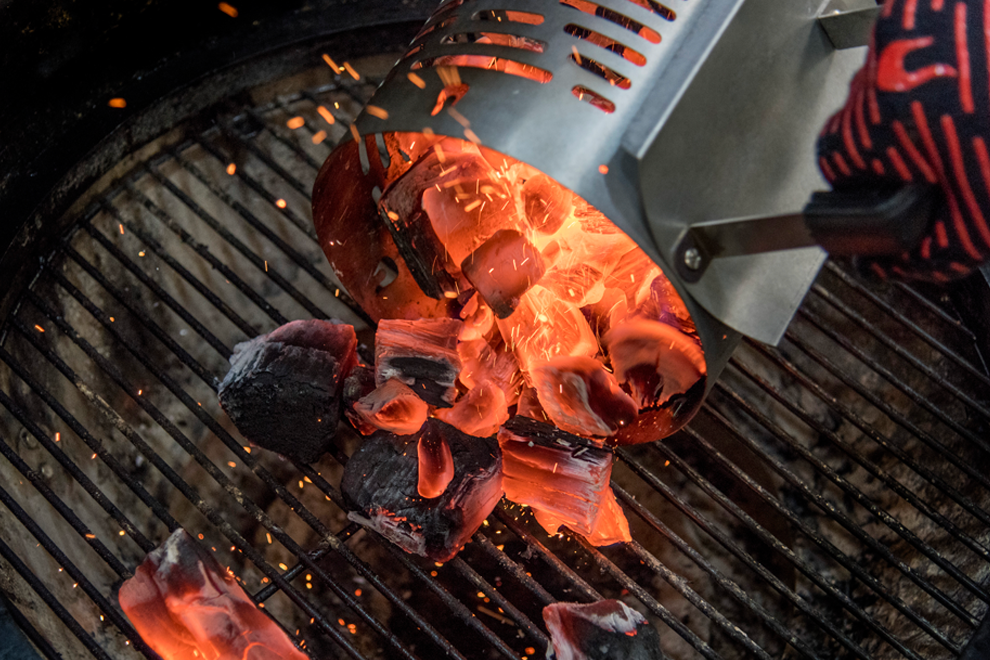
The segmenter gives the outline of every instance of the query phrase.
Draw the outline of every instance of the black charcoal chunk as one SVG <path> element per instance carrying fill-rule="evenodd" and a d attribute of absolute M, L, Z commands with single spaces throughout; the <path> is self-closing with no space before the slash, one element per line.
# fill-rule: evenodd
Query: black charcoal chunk
<path fill-rule="evenodd" d="M 437 562 L 448 562 L 470 538 L 494 508 L 502 494 L 501 471 L 501 456 L 496 439 L 470 436 L 432 417 L 426 421 L 418 433 L 406 437 L 380 431 L 367 438 L 346 464 L 341 486 L 345 501 L 352 510 L 348 518 L 370 527 L 410 553 L 421 555 Z M 423 436 L 441 437 L 449 447 L 453 458 L 454 476 L 440 497 L 424 498 L 418 494 L 418 445 Z"/>
<path fill-rule="evenodd" d="M 348 326 L 339 326 L 322 321 L 292 322 L 271 333 L 236 345 L 231 358 L 231 368 L 218 389 L 221 406 L 244 437 L 254 444 L 302 462 L 313 462 L 329 449 L 335 435 L 341 412 L 341 389 L 346 372 L 356 361 L 353 329 Z"/>
<path fill-rule="evenodd" d="M 543 615 L 552 639 L 552 651 L 547 655 L 548 659 L 559 660 L 660 660 L 664 657 L 661 651 L 659 634 L 643 615 L 617 600 L 604 600 L 589 604 L 567 603 L 554 603 L 544 608 Z"/>
<path fill-rule="evenodd" d="M 450 408 L 456 397 L 455 382 L 461 369 L 460 357 L 457 351 L 458 335 L 464 323 L 460 320 L 445 318 L 438 319 L 396 320 L 387 319 L 380 322 L 376 336 L 375 358 L 376 362 L 376 382 L 379 387 L 393 377 L 410 387 L 418 396 L 431 405 Z"/>

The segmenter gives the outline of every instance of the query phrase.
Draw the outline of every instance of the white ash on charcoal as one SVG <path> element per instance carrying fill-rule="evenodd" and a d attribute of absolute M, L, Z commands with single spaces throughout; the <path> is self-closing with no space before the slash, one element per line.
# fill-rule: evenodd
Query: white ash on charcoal
<path fill-rule="evenodd" d="M 380 386 L 390 379 L 394 378 L 409 386 L 428 404 L 440 407 L 450 407 L 456 398 L 455 382 L 461 369 L 461 364 L 457 349 L 458 336 L 463 323 L 459 319 L 440 318 L 410 321 L 404 320 L 382 320 L 378 327 L 375 349 L 376 383 Z"/>
<path fill-rule="evenodd" d="M 356 402 L 373 392 L 377 387 L 375 377 L 375 368 L 364 365 L 358 365 L 351 372 L 349 376 L 345 379 L 342 391 L 342 404 L 344 415 L 357 430 L 365 435 L 372 433 L 377 429 L 366 424 L 359 415 L 355 413 L 353 407 Z"/>
<path fill-rule="evenodd" d="M 522 187 L 521 192 L 526 220 L 531 228 L 540 233 L 551 235 L 557 232 L 562 226 L 573 209 L 573 195 L 545 174 L 539 173 L 526 179 Z"/>
<path fill-rule="evenodd" d="M 217 660 L 242 660 L 249 657 L 253 660 L 307 660 L 306 656 L 272 619 L 260 610 L 233 578 L 180 527 L 159 547 L 152 551 L 137 568 L 134 576 L 123 583 L 118 596 L 121 607 L 145 642 L 165 660 L 188 660 L 192 658 L 211 658 Z"/>
<path fill-rule="evenodd" d="M 462 272 L 497 316 L 503 319 L 510 316 L 519 303 L 519 297 L 543 278 L 545 267 L 540 252 L 519 231 L 504 229 L 496 232 L 465 259 L 460 266 Z"/>
<path fill-rule="evenodd" d="M 428 417 L 429 406 L 408 386 L 393 378 L 354 403 L 349 415 L 355 422 L 356 429 L 366 436 L 377 429 L 404 435 L 416 433 Z"/>
<path fill-rule="evenodd" d="M 559 355 L 538 368 L 531 375 L 541 406 L 552 422 L 563 430 L 582 435 L 597 436 L 612 436 L 621 428 L 629 425 L 635 421 L 639 407 L 620 387 L 613 375 L 607 371 L 602 363 L 592 358 L 581 356 L 571 357 Z"/>
<path fill-rule="evenodd" d="M 494 436 L 501 425 L 510 418 L 504 392 L 497 384 L 487 380 L 476 385 L 457 400 L 452 408 L 437 411 L 436 417 L 470 435 L 483 437 Z"/>
<path fill-rule="evenodd" d="M 409 552 L 440 562 L 449 561 L 471 537 L 494 508 L 502 494 L 502 459 L 496 439 L 470 436 L 439 420 L 429 419 L 418 433 L 406 437 L 380 431 L 369 437 L 352 456 L 345 467 L 341 488 L 345 500 L 352 509 L 349 518 L 371 528 Z M 421 440 L 425 437 L 434 444 L 438 439 L 450 449 L 453 467 L 452 479 L 438 498 L 424 498 L 418 493 Z"/>
<path fill-rule="evenodd" d="M 358 361 L 356 351 L 357 340 L 352 326 L 317 320 L 301 320 L 289 323 L 270 333 L 236 345 L 230 359 L 231 367 L 218 390 L 220 405 L 244 437 L 254 444 L 302 462 L 313 462 L 329 449 L 335 436 L 341 410 L 341 392 L 343 383 Z"/>
<path fill-rule="evenodd" d="M 628 522 L 615 501 L 610 485 L 613 457 L 612 452 L 590 440 L 560 430 L 551 425 L 525 417 L 517 416 L 508 421 L 497 434 L 503 462 L 503 484 L 508 500 L 534 508 L 537 520 L 549 534 L 556 533 L 562 525 L 583 536 L 597 546 L 631 541 Z"/>
<path fill-rule="evenodd" d="M 551 646 L 547 655 L 548 660 L 611 660 L 619 658 L 626 660 L 661 660 L 664 656 L 661 650 L 659 633 L 642 614 L 617 600 L 603 600 L 591 604 L 568 603 L 554 603 L 545 607 L 543 611 L 544 620 L 551 635 Z"/>

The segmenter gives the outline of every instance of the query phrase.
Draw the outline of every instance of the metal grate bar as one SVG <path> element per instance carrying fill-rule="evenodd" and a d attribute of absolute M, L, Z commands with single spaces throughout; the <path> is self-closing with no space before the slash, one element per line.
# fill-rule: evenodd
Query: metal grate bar
<path fill-rule="evenodd" d="M 868 300 L 907 328 L 913 333 L 945 356 L 951 359 L 955 364 L 980 381 L 985 385 L 990 386 L 990 377 L 968 360 L 934 337 L 902 312 L 899 308 L 883 299 L 878 295 L 866 287 L 858 280 L 844 271 L 832 262 L 828 261 L 825 268 L 859 295 Z"/>
<path fill-rule="evenodd" d="M 840 511 L 823 496 L 812 489 L 767 452 L 748 439 L 743 439 L 764 461 L 796 488 L 811 502 L 821 509 L 894 567 L 970 626 L 976 627 L 978 621 L 939 589 L 927 581 L 914 569 L 895 556 L 889 549 L 866 532 L 854 521 Z M 747 404 L 734 397 L 731 391 L 726 395 L 777 437 L 797 452 L 820 472 L 839 487 L 872 514 L 910 543 L 914 540 L 922 547 L 914 546 L 922 553 L 927 546 L 889 514 L 878 507 L 861 492 L 839 476 L 828 466 L 823 464 L 805 448 L 786 439 L 786 435 L 778 426 Z M 867 574 L 833 546 L 834 555 L 837 560 L 840 555 L 850 564 L 846 569 L 857 572 L 857 577 L 869 580 L 872 588 L 897 607 L 897 602 L 888 598 L 878 581 Z M 901 603 L 902 612 L 909 616 L 918 616 L 917 624 L 931 627 L 929 623 Z M 974 595 L 980 596 L 981 589 L 974 584 Z M 724 415 L 717 415 L 723 423 L 728 423 Z M 726 389 L 720 387 L 719 391 L 726 394 Z M 752 488 L 758 486 L 750 480 Z M 767 498 L 773 499 L 768 493 Z"/>
<path fill-rule="evenodd" d="M 965 428 L 949 415 L 912 387 L 896 376 L 886 367 L 878 361 L 872 359 L 868 356 L 851 341 L 847 339 L 826 324 L 819 315 L 806 307 L 802 307 L 799 311 L 799 315 L 807 320 L 815 327 L 843 348 L 879 374 L 895 387 L 960 435 L 970 441 L 984 451 L 990 454 L 990 444 L 984 439 Z"/>
<path fill-rule="evenodd" d="M 240 241 L 213 219 L 187 196 L 182 201 L 191 204 L 190 209 L 240 253 L 260 272 L 264 274 L 316 318 L 325 319 L 330 318 L 327 314 L 301 293 L 283 277 L 272 269 L 266 269 L 266 261 L 249 249 Z M 222 263 L 212 252 L 209 247 L 194 238 L 172 218 L 170 214 L 157 205 L 129 182 L 124 182 L 131 195 L 178 237 L 216 267 Z M 245 284 L 245 293 L 249 292 L 253 302 L 267 304 L 259 294 Z M 231 269 L 224 264 L 224 274 L 233 273 Z"/>
<path fill-rule="evenodd" d="M 369 535 L 373 537 L 380 546 L 399 558 L 410 572 L 441 598 L 444 603 L 465 623 L 476 628 L 485 638 L 494 637 L 493 633 L 485 626 L 455 597 L 435 580 L 410 561 L 403 553 L 397 553 L 393 545 L 378 534 L 369 531 Z M 419 625 L 420 616 L 394 595 L 376 574 L 372 571 L 345 546 L 341 545 L 339 552 L 357 569 L 385 595 L 410 616 Z M 296 467 L 336 504 L 343 510 L 348 510 L 342 495 L 309 466 L 296 462 Z M 526 621 L 524 616 L 519 622 Z"/>
<path fill-rule="evenodd" d="M 803 656 L 814 660 L 818 657 L 800 640 L 795 637 L 790 631 L 757 602 L 745 594 L 738 584 L 726 577 L 716 568 L 702 558 L 700 554 L 658 518 L 632 497 L 614 481 L 611 486 L 617 498 L 675 546 L 696 565 L 707 573 L 712 579 L 738 602 L 752 611 L 782 640 L 789 644 Z"/>
<path fill-rule="evenodd" d="M 531 534 L 506 511 L 504 503 L 500 503 L 496 508 L 494 514 L 498 520 L 517 536 L 526 543 L 528 547 L 540 555 L 541 559 L 554 569 L 558 574 L 565 578 L 586 602 L 601 600 L 603 596 L 575 572 L 555 554 L 548 549 L 544 544 Z"/>
<path fill-rule="evenodd" d="M 66 458 L 60 448 L 55 447 L 33 422 L 23 419 L 23 411 L 0 391 L 0 403 L 19 419 L 32 434 L 75 480 L 124 531 L 131 534 L 137 544 L 147 553 L 156 547 L 131 522 L 76 465 Z M 90 528 L 78 518 L 48 486 L 37 472 L 28 465 L 6 441 L 0 441 L 0 451 L 15 468 L 34 485 L 38 491 L 118 576 L 129 576 L 130 572 L 110 550 L 92 534 Z"/>
<path fill-rule="evenodd" d="M 990 419 L 990 410 L 982 403 L 975 400 L 956 385 L 938 373 L 930 366 L 909 351 L 902 345 L 889 337 L 886 333 L 849 306 L 841 301 L 832 293 L 819 284 L 815 284 L 812 289 L 816 294 L 834 308 L 838 310 L 857 325 L 867 331 L 884 345 L 924 374 L 933 381 L 986 418 Z"/>
<path fill-rule="evenodd" d="M 318 162 L 291 140 L 285 138 L 279 131 L 275 131 L 271 125 L 265 121 L 258 109 L 249 108 L 245 111 L 264 126 L 264 130 L 275 138 L 281 144 L 287 147 L 308 165 L 318 172 L 323 164 Z M 283 105 L 279 104 L 281 109 L 285 109 Z M 261 108 L 262 112 L 265 109 Z"/>
<path fill-rule="evenodd" d="M 186 194 L 177 188 L 169 181 L 153 170 L 147 169 L 158 180 L 203 222 L 212 229 L 278 286 L 316 318 L 327 319 L 329 315 L 291 284 L 274 269 L 268 268 L 267 261 L 251 250 Z M 140 192 L 131 187 L 131 192 L 139 196 L 143 204 L 148 208 L 155 207 L 157 213 L 169 215 Z M 302 256 L 283 243 L 279 246 L 291 259 L 306 263 Z"/>
<path fill-rule="evenodd" d="M 377 537 L 382 546 L 411 573 L 420 580 L 443 601 L 446 606 L 463 622 L 480 634 L 493 648 L 506 658 L 516 659 L 516 654 L 511 648 L 476 616 L 457 598 L 435 581 L 430 579 L 410 558 L 406 552 L 398 548 L 370 529 L 368 533 Z"/>
<path fill-rule="evenodd" d="M 44 401 L 69 427 L 111 470 L 172 532 L 180 526 L 162 504 L 156 499 L 136 480 L 127 472 L 113 454 L 108 451 L 101 441 L 97 440 L 82 424 L 28 374 L 27 370 L 0 346 L 0 358 L 30 387 L 32 391 Z M 132 527 L 132 538 L 139 538 L 139 531 Z"/>
<path fill-rule="evenodd" d="M 325 557 L 332 550 L 329 540 L 322 540 L 316 548 L 308 553 L 310 560 L 315 562 Z M 250 596 L 258 604 L 266 601 L 278 592 L 278 588 L 274 584 L 269 584 Z M 339 532 L 332 536 L 344 542 L 362 528 L 356 523 L 350 523 Z M 282 573 L 284 578 L 290 582 L 306 571 L 306 567 L 301 561 Z"/>
<path fill-rule="evenodd" d="M 942 320 L 948 325 L 965 334 L 968 339 L 975 341 L 976 337 L 970 329 L 964 325 L 960 319 L 952 316 L 913 287 L 906 283 L 902 282 L 890 282 L 891 285 L 909 296 L 917 303 Z"/>
<path fill-rule="evenodd" d="M 175 341 L 156 324 L 151 321 L 150 317 L 130 302 L 129 297 L 124 295 L 120 290 L 112 285 L 96 268 L 69 246 L 65 246 L 66 253 L 91 277 L 120 304 L 138 319 L 142 326 L 152 333 L 160 341 L 171 349 L 174 355 L 203 382 L 212 386 L 215 377 L 193 357 L 181 349 Z M 65 276 L 46 267 L 43 272 L 85 307 L 93 305 Z M 98 308 L 93 307 L 92 313 Z"/>
<path fill-rule="evenodd" d="M 985 602 L 990 602 L 990 596 L 983 589 L 944 558 L 934 549 L 883 509 L 879 507 L 859 489 L 844 479 L 832 468 L 816 457 L 805 447 L 789 436 L 763 413 L 734 393 L 731 396 L 736 403 L 773 433 L 779 439 L 813 465 L 819 473 L 824 475 L 895 532 Z M 745 376 L 758 385 L 773 398 L 800 417 L 820 434 L 838 446 L 842 441 L 833 433 L 788 401 L 770 384 L 740 364 L 734 357 L 730 363 Z M 903 572 L 931 595 L 948 606 L 948 598 L 938 590 L 930 591 L 924 586 L 925 580 L 906 564 L 900 563 Z M 860 463 L 866 468 L 867 459 L 860 459 Z M 850 519 L 850 526 L 859 527 Z M 725 392 L 727 388 L 721 387 L 720 391 Z M 818 495 L 817 500 L 826 501 Z"/>
<path fill-rule="evenodd" d="M 518 581 L 529 590 L 537 600 L 545 606 L 557 601 L 546 589 L 523 570 L 519 563 L 510 559 L 507 554 L 497 548 L 492 541 L 485 534 L 479 533 L 473 537 L 472 541 L 480 548 L 502 568 L 507 571 Z"/>
<path fill-rule="evenodd" d="M 843 646 L 857 657 L 866 660 L 866 652 L 835 626 L 828 617 L 806 599 L 787 587 L 781 580 L 756 560 L 725 533 L 688 504 L 655 475 L 630 456 L 627 450 L 620 449 L 617 453 L 627 465 L 702 529 L 769 584 L 792 604 L 827 632 Z M 803 567 L 794 553 L 757 523 L 740 510 L 740 520 L 748 524 L 761 540 L 787 558 L 798 570 L 811 572 L 813 583 L 818 577 L 813 568 Z M 659 443 L 653 448 L 677 467 L 682 468 L 687 465 L 666 445 Z M 701 478 L 699 474 L 690 469 L 684 473 L 691 479 Z M 700 436 L 689 428 L 684 432 L 700 441 Z M 722 505 L 722 494 L 712 495 Z M 726 509 L 735 514 L 732 505 Z"/>
<path fill-rule="evenodd" d="M 703 657 L 709 660 L 722 660 L 721 656 L 678 619 L 662 604 L 655 599 L 640 585 L 636 581 L 631 579 L 599 550 L 582 537 L 577 537 L 578 541 L 591 556 L 597 565 L 637 598 L 645 605 L 665 624 L 673 630 Z"/>
<path fill-rule="evenodd" d="M 919 660 L 919 656 L 907 648 L 885 628 L 844 593 L 820 575 L 816 568 L 799 559 L 795 553 L 727 497 L 705 478 L 664 445 L 657 445 L 657 449 L 696 484 L 742 522 L 765 543 L 782 555 L 818 588 L 841 603 L 843 607 L 906 657 Z M 697 444 L 723 465 L 733 470 L 733 474 L 741 479 L 779 512 L 784 514 L 809 538 L 851 572 L 864 573 L 860 568 L 833 545 L 810 529 L 792 513 L 784 508 L 774 498 L 729 461 L 699 434 L 687 428 L 686 433 L 696 440 Z M 865 658 L 865 652 L 857 646 L 855 652 Z M 882 597 L 897 600 L 894 596 L 881 592 Z M 865 575 L 860 579 L 871 580 L 872 576 Z M 716 412 L 709 410 L 710 414 L 719 417 Z"/>
<path fill-rule="evenodd" d="M 337 535 L 326 535 L 324 539 L 328 546 L 346 560 L 365 579 L 412 621 L 451 657 L 463 657 L 458 650 L 418 613 L 396 594 L 368 565 L 355 555 Z M 301 473 L 309 478 L 315 486 L 342 510 L 346 510 L 346 506 L 340 493 L 334 488 L 318 473 L 309 466 L 297 462 L 293 463 Z M 382 547 L 389 543 L 380 537 L 374 536 L 376 542 Z M 428 577 L 420 573 L 424 582 L 430 581 Z M 358 523 L 352 523 L 348 527 Z"/>
<path fill-rule="evenodd" d="M 986 488 L 990 489 L 990 479 L 982 472 L 963 459 L 932 435 L 924 431 L 885 401 L 867 388 L 863 386 L 837 366 L 823 354 L 809 346 L 788 332 L 786 336 L 791 343 L 823 367 L 832 375 L 841 380 L 841 382 L 882 412 L 889 418 L 939 454 L 940 458 L 948 461 Z M 973 515 L 983 518 L 988 515 L 981 509 L 977 508 L 978 513 L 970 511 Z"/>
<path fill-rule="evenodd" d="M 103 649 L 51 592 L 44 584 L 0 537 L 0 554 L 28 584 L 29 586 L 56 615 L 85 647 L 97 660 L 112 660 Z"/>
<path fill-rule="evenodd" d="M 134 395 L 136 391 L 110 362 L 100 354 L 61 319 L 53 318 L 54 314 L 33 292 L 28 291 L 33 303 L 44 313 L 109 376 L 150 416 L 211 475 L 216 482 L 289 550 L 307 562 L 308 568 L 333 589 L 341 600 L 406 657 L 412 658 L 398 639 L 369 614 L 344 590 L 334 583 L 324 571 L 306 558 L 304 553 L 291 538 L 248 498 L 156 408 L 147 399 Z M 262 558 L 212 507 L 208 505 L 146 444 L 114 410 L 100 401 L 83 382 L 76 380 L 77 388 L 109 418 L 133 442 L 138 441 L 137 447 L 215 526 L 272 580 L 281 585 L 286 594 L 314 619 L 320 619 L 322 628 L 349 653 L 356 658 L 362 657 L 359 652 Z M 43 348 L 18 319 L 14 326 L 34 344 L 54 364 L 62 362 L 54 353 Z"/>
<path fill-rule="evenodd" d="M 473 569 L 460 557 L 455 557 L 449 564 L 469 583 L 483 593 L 521 628 L 532 639 L 545 648 L 549 643 L 549 638 L 534 624 L 530 618 L 523 613 L 486 580 Z"/>
<path fill-rule="evenodd" d="M 169 226 L 171 219 L 167 215 L 163 218 L 152 213 L 151 215 L 163 222 L 174 234 L 220 273 L 244 295 L 264 311 L 266 315 L 276 323 L 281 325 L 289 321 L 285 317 L 227 266 L 212 254 L 208 247 L 198 242 L 182 228 L 173 223 Z M 116 218 L 120 219 L 128 230 L 138 235 L 140 239 L 154 248 L 151 242 L 158 243 L 146 233 L 140 230 L 136 224 L 121 217 L 119 210 L 109 204 L 108 209 Z M 163 258 L 164 250 L 155 250 L 157 256 Z"/>
<path fill-rule="evenodd" d="M 126 618 L 119 613 L 89 580 L 86 576 L 65 554 L 60 548 L 20 506 L 1 485 L 0 488 L 0 501 L 6 506 L 47 552 L 83 590 L 83 591 L 125 636 L 132 640 L 134 647 L 147 657 L 153 659 L 158 657 L 137 633 Z M 61 515 L 75 527 L 81 523 L 58 498 L 48 491 L 44 494 L 47 500 L 50 495 L 60 503 L 57 507 Z M 40 480 L 36 475 L 25 474 L 37 488 Z M 9 447 L 6 439 L 0 437 L 0 447 Z M 122 577 L 131 575 L 125 571 Z M 116 565 L 110 564 L 116 571 Z M 21 470 L 21 465 L 16 466 Z"/>
<path fill-rule="evenodd" d="M 184 321 L 226 360 L 233 352 L 211 332 L 196 319 L 164 289 L 139 267 L 97 229 L 87 222 L 84 226 L 85 231 L 116 259 L 122 265 Z M 245 321 L 240 316 L 221 301 L 199 280 L 170 256 L 166 255 L 165 263 L 218 309 L 241 330 L 250 336 L 256 335 L 258 331 Z M 161 246 L 149 236 L 130 229 L 161 259 L 163 251 Z"/>
<path fill-rule="evenodd" d="M 763 346 L 752 346 L 782 370 L 792 376 L 830 408 L 850 421 L 866 435 L 899 459 L 901 463 L 908 466 L 916 473 L 923 477 L 984 523 L 990 525 L 990 516 L 931 470 L 918 463 L 910 454 L 895 445 L 853 411 L 837 402 L 792 363 L 777 352 L 772 352 Z M 933 509 L 893 477 L 857 451 L 848 442 L 844 441 L 832 431 L 821 434 L 851 458 L 884 482 L 895 492 L 986 560 L 990 561 L 990 550 L 961 530 L 947 517 Z M 808 424 L 818 427 L 818 423 L 805 411 L 790 403 L 782 403 Z"/>
<path fill-rule="evenodd" d="M 274 244 L 295 263 L 302 268 L 328 291 L 338 297 L 344 296 L 343 302 L 354 311 L 366 317 L 363 311 L 341 290 L 340 286 L 319 270 L 313 264 L 276 234 L 245 207 L 220 188 L 185 158 L 176 154 L 176 160 L 179 164 L 233 210 L 254 229 L 263 235 Z M 150 167 L 147 169 L 164 185 L 185 203 L 189 196 L 161 174 L 158 170 Z M 366 322 L 373 323 L 369 318 L 365 318 Z M 210 221 L 217 222 L 210 217 Z"/>
<path fill-rule="evenodd" d="M 17 607 L 12 605 L 10 601 L 4 594 L 0 593 L 0 607 L 11 618 L 21 631 L 48 660 L 62 660 L 62 656 L 54 649 L 48 639 L 40 634 L 34 626 Z"/>
<path fill-rule="evenodd" d="M 651 553 L 646 550 L 639 542 L 634 540 L 627 544 L 625 549 L 651 569 L 658 574 L 680 594 L 714 623 L 724 633 L 754 655 L 765 660 L 772 660 L 765 650 L 759 646 L 742 630 L 737 626 L 731 623 L 720 611 L 705 600 L 691 588 L 687 580 L 670 570 Z"/>
<path fill-rule="evenodd" d="M 234 175 L 271 206 L 278 208 L 276 204 L 278 197 L 266 189 L 263 185 L 238 167 Z M 315 242 L 319 241 L 312 222 L 301 217 L 287 206 L 285 209 L 279 209 L 280 214 Z M 206 135 L 197 137 L 194 143 L 210 154 L 220 163 L 226 162 L 228 159 L 213 145 L 208 140 L 202 139 Z M 173 150 L 174 157 L 178 160 L 182 157 L 179 150 Z"/>
<path fill-rule="evenodd" d="M 221 129 L 224 135 L 233 137 L 251 153 L 256 158 L 263 163 L 273 172 L 288 183 L 291 187 L 308 199 L 312 193 L 311 186 L 306 185 L 280 165 L 272 158 L 255 144 L 253 140 L 247 139 L 241 132 L 230 126 L 226 126 Z"/>

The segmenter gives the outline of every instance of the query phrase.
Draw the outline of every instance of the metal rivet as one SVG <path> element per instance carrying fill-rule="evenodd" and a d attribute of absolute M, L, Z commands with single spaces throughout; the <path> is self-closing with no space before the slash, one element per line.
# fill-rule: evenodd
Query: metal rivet
<path fill-rule="evenodd" d="M 684 263 L 690 270 L 698 270 L 702 264 L 702 257 L 697 248 L 691 247 L 684 252 Z"/>

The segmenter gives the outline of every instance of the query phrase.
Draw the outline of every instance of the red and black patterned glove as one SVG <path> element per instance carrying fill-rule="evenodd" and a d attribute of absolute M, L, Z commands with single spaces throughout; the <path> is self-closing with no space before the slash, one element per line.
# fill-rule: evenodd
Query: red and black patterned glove
<path fill-rule="evenodd" d="M 897 257 L 861 257 L 858 264 L 883 278 L 890 274 L 904 278 L 943 281 L 963 276 L 990 257 L 990 60 L 990 4 L 984 0 L 886 0 L 876 25 L 866 64 L 853 80 L 846 106 L 827 123 L 818 141 L 819 165 L 824 175 L 838 190 L 908 182 L 937 183 L 945 194 L 921 243 L 914 249 Z"/>

